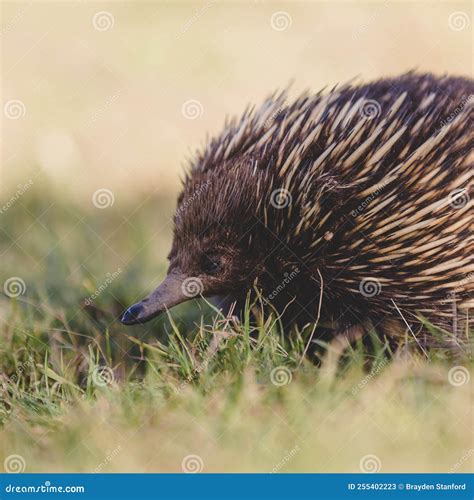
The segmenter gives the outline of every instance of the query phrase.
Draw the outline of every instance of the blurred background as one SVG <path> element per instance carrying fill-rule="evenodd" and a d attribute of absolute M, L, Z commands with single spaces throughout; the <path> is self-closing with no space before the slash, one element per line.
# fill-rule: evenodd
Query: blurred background
<path fill-rule="evenodd" d="M 89 200 L 98 188 L 109 188 L 118 200 L 144 192 L 168 193 L 179 188 L 179 178 L 185 157 L 203 142 L 207 133 L 217 133 L 226 116 L 240 113 L 248 103 L 258 103 L 268 94 L 293 82 L 292 95 L 306 87 L 315 91 L 356 77 L 365 81 L 414 69 L 462 75 L 472 75 L 472 7 L 470 2 L 275 2 L 269 1 L 221 2 L 211 1 L 197 2 L 158 1 L 144 2 L 2 2 L 1 57 L 2 127 L 1 178 L 2 194 L 7 194 L 36 175 L 41 175 L 69 196 Z"/>

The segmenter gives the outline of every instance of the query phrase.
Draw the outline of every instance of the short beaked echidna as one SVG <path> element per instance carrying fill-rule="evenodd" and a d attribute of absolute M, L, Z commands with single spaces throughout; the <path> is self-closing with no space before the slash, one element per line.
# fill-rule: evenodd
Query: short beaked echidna
<path fill-rule="evenodd" d="M 368 321 L 383 328 L 384 321 L 397 320 L 406 325 L 421 325 L 424 318 L 451 331 L 474 305 L 473 203 L 470 197 L 474 174 L 473 136 L 471 124 L 474 99 L 474 81 L 466 78 L 411 73 L 362 85 L 349 84 L 315 94 L 305 93 L 289 103 L 287 91 L 272 95 L 258 108 L 248 108 L 241 118 L 227 122 L 221 134 L 211 140 L 194 159 L 178 200 L 169 269 L 166 279 L 149 297 L 127 309 L 122 318 L 124 324 L 141 323 L 196 295 L 226 297 L 228 302 L 239 301 L 257 285 L 266 299 L 288 322 L 307 323 L 321 317 L 344 327 Z"/>

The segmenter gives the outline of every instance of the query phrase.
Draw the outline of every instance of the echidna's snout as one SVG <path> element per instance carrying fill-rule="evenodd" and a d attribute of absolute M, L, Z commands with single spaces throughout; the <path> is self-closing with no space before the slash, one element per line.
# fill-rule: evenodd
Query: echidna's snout
<path fill-rule="evenodd" d="M 137 303 L 129 307 L 123 314 L 120 320 L 124 325 L 132 325 L 146 322 L 154 318 L 169 309 L 191 298 L 183 286 L 186 276 L 176 271 L 172 271 L 165 279 L 148 297 Z"/>

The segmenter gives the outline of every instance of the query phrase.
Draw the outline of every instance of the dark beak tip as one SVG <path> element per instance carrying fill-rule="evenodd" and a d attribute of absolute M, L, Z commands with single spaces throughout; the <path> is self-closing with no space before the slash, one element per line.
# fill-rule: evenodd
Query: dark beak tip
<path fill-rule="evenodd" d="M 122 315 L 120 319 L 121 323 L 125 325 L 132 325 L 140 322 L 140 316 L 144 308 L 141 303 L 137 303 L 128 308 Z"/>

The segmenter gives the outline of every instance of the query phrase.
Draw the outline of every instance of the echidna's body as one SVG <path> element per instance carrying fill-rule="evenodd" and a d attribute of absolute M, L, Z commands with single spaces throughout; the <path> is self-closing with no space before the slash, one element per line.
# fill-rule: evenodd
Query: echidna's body
<path fill-rule="evenodd" d="M 474 82 L 468 79 L 409 74 L 397 78 L 377 81 L 367 85 L 341 87 L 314 95 L 306 94 L 288 103 L 286 93 L 271 97 L 258 110 L 248 110 L 240 120 L 234 120 L 198 155 L 184 184 L 175 219 L 175 237 L 170 259 L 170 275 L 162 287 L 124 319 L 128 323 L 141 322 L 184 299 L 167 299 L 167 291 L 186 278 L 195 277 L 203 295 L 243 296 L 256 279 L 265 296 L 280 312 L 290 303 L 285 313 L 288 321 L 308 321 L 320 315 L 344 324 L 369 319 L 376 324 L 391 317 L 411 323 L 419 314 L 448 329 L 474 305 L 473 203 L 470 197 L 474 175 L 472 117 Z"/>

